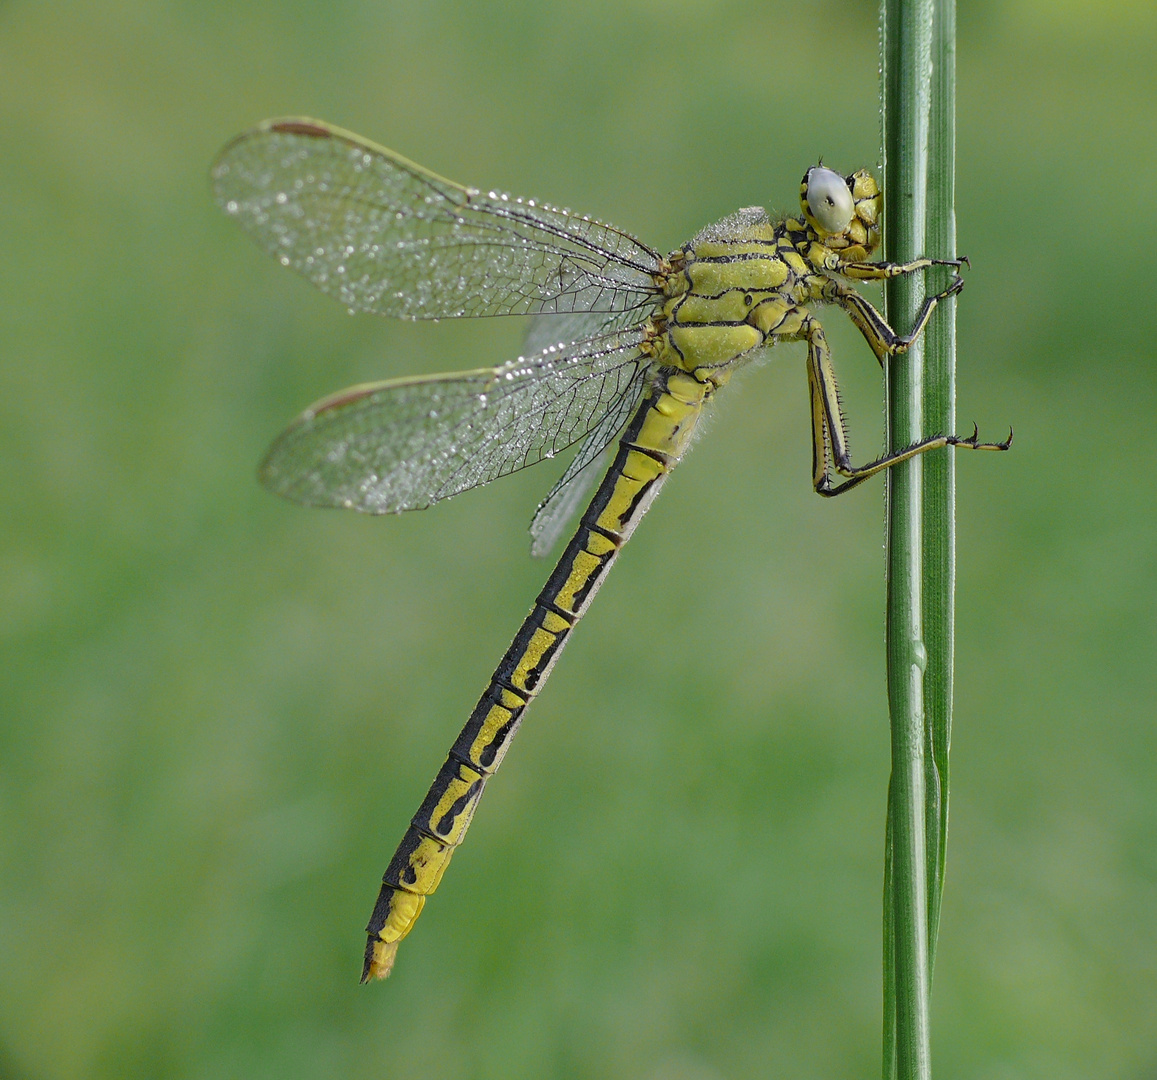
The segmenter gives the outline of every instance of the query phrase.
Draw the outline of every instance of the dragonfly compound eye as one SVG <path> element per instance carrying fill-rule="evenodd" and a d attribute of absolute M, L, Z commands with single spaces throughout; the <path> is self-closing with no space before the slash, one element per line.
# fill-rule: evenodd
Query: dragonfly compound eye
<path fill-rule="evenodd" d="M 855 209 L 851 192 L 844 177 L 839 173 L 821 166 L 817 166 L 808 171 L 806 197 L 807 207 L 813 221 L 826 234 L 839 234 L 847 229 L 854 215 Z"/>

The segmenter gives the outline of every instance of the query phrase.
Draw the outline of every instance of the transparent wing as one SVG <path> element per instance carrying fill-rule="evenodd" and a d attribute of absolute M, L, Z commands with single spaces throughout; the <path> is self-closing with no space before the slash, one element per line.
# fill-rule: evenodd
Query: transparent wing
<path fill-rule="evenodd" d="M 269 120 L 228 144 L 212 167 L 212 180 L 217 201 L 271 254 L 351 309 L 413 319 L 571 311 L 637 312 L 641 322 L 662 295 L 652 275 L 663 266 L 659 254 L 627 234 L 597 222 L 529 200 L 462 187 L 351 133 L 309 119 Z"/>
<path fill-rule="evenodd" d="M 585 502 L 590 490 L 609 466 L 610 449 L 617 434 L 629 419 L 642 392 L 647 369 L 641 368 L 636 379 L 622 394 L 617 405 L 612 405 L 598 426 L 589 433 L 565 472 L 536 510 L 530 525 L 532 557 L 544 558 L 554 549 Z M 528 354 L 544 351 L 552 345 L 563 346 L 568 343 L 612 331 L 623 317 L 622 313 L 573 312 L 564 314 L 538 314 L 530 320 L 524 339 L 524 352 Z"/>
<path fill-rule="evenodd" d="M 541 313 L 534 316 L 528 321 L 523 340 L 523 354 L 530 355 L 541 352 L 552 346 L 559 346 L 624 329 L 635 324 L 636 312 L 610 313 L 585 311 L 560 314 Z"/>
<path fill-rule="evenodd" d="M 600 430 L 609 411 L 617 414 L 649 365 L 649 359 L 639 351 L 646 333 L 637 330 L 609 335 L 557 348 L 497 368 L 421 378 L 398 379 L 352 387 L 317 403 L 296 420 L 274 443 L 260 469 L 260 478 L 267 488 L 303 504 L 352 508 L 373 514 L 419 509 L 554 455 L 593 430 Z"/>
<path fill-rule="evenodd" d="M 532 557 L 544 557 L 552 551 L 585 501 L 589 491 L 609 466 L 615 438 L 630 420 L 642 396 L 647 376 L 647 369 L 641 366 L 633 380 L 623 386 L 616 400 L 612 402 L 600 421 L 589 433 L 565 472 L 536 510 L 530 526 Z"/>

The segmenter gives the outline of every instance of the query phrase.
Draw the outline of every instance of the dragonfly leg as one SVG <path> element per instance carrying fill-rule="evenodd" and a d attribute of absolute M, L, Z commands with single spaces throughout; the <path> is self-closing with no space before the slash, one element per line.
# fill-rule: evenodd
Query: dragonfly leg
<path fill-rule="evenodd" d="M 832 472 L 838 461 L 849 460 L 845 424 L 829 347 L 823 329 L 815 319 L 808 317 L 801 328 L 801 336 L 806 338 L 808 345 L 807 367 L 812 416 L 813 452 L 813 486 L 817 492 L 826 493 L 832 490 Z"/>
<path fill-rule="evenodd" d="M 1011 429 L 1007 440 L 997 443 L 980 442 L 976 426 L 971 436 L 937 435 L 923 439 L 862 466 L 852 464 L 847 442 L 846 429 L 829 347 L 822 329 L 814 318 L 808 317 L 801 327 L 800 334 L 808 343 L 808 373 L 812 412 L 813 442 L 813 486 L 818 494 L 829 497 L 843 493 L 884 469 L 932 449 L 949 446 L 978 450 L 1004 451 L 1010 447 L 1013 435 Z M 836 483 L 834 472 L 845 479 Z"/>
<path fill-rule="evenodd" d="M 846 277 L 858 280 L 885 280 L 937 265 L 951 266 L 958 270 L 971 264 L 966 256 L 953 260 L 921 258 L 904 263 L 890 262 L 849 262 L 841 264 L 837 272 Z"/>
<path fill-rule="evenodd" d="M 842 308 L 860 331 L 882 366 L 886 357 L 904 352 L 921 333 L 939 302 L 957 294 L 964 286 L 964 280 L 956 274 L 946 290 L 925 298 L 910 333 L 902 335 L 893 330 L 878 310 L 855 290 L 838 282 L 832 282 L 831 300 Z M 930 260 L 920 260 L 926 263 Z"/>

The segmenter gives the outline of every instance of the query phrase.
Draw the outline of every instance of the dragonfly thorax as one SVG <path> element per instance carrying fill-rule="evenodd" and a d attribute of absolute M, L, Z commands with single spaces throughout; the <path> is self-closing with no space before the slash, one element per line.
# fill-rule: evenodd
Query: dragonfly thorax
<path fill-rule="evenodd" d="M 823 299 L 828 271 L 844 257 L 826 246 L 808 222 L 792 217 L 773 221 L 761 207 L 742 209 L 705 229 L 667 260 L 671 270 L 664 283 L 667 297 L 654 319 L 649 354 L 660 364 L 690 372 L 697 378 L 718 384 L 760 348 L 797 336 L 807 315 L 802 305 Z M 842 241 L 846 246 L 854 222 L 847 222 Z M 847 188 L 847 205 L 854 209 L 852 190 Z"/>

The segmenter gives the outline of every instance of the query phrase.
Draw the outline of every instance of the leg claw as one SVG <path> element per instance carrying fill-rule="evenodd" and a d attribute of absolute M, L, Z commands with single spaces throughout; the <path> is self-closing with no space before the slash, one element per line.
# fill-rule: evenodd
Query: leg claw
<path fill-rule="evenodd" d="M 1011 446 L 1013 439 L 1013 430 L 1011 426 L 1008 438 L 1002 442 L 991 443 L 979 441 L 978 426 L 974 423 L 973 433 L 967 437 L 953 436 L 948 439 L 948 445 L 977 450 L 1007 451 Z"/>
<path fill-rule="evenodd" d="M 942 265 L 955 267 L 957 269 L 964 267 L 971 269 L 969 258 L 966 256 L 960 256 L 956 259 L 952 260 L 944 260 L 936 259 L 928 260 L 934 265 Z"/>

